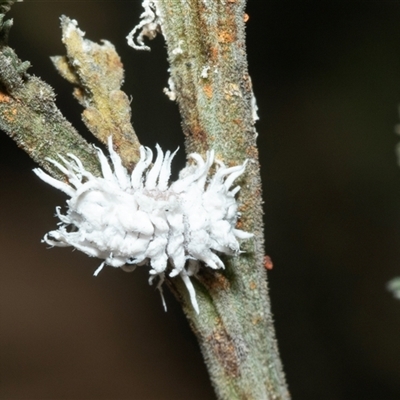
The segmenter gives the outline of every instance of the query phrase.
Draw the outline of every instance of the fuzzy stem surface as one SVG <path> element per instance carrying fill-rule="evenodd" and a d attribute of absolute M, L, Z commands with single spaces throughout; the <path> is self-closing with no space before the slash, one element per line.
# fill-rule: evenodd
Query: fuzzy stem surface
<path fill-rule="evenodd" d="M 244 30 L 246 17 L 244 0 L 209 1 L 189 0 L 181 1 L 159 0 L 155 3 L 167 44 L 171 78 L 182 118 L 182 125 L 186 140 L 186 153 L 197 152 L 204 154 L 210 147 L 216 151 L 216 158 L 229 165 L 237 165 L 249 159 L 244 177 L 237 181 L 242 187 L 239 197 L 241 217 L 240 229 L 254 233 L 254 238 L 243 244 L 244 253 L 237 257 L 229 257 L 224 260 L 226 268 L 225 272 L 203 270 L 195 283 L 201 313 L 197 315 L 191 306 L 184 285 L 174 281 L 170 283 L 177 297 L 182 301 L 184 310 L 197 337 L 214 387 L 219 399 L 280 399 L 285 400 L 290 398 L 277 346 L 268 292 L 266 272 L 264 266 L 264 240 L 261 180 L 256 140 L 254 98 L 250 76 L 248 75 Z"/>

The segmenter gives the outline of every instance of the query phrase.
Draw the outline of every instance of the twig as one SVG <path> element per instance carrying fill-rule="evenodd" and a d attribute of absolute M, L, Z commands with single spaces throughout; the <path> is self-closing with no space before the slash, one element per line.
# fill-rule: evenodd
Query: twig
<path fill-rule="evenodd" d="M 265 268 L 263 264 L 264 256 L 261 186 L 254 122 L 256 118 L 255 101 L 247 68 L 244 28 L 246 17 L 244 0 L 208 1 L 189 0 L 183 1 L 160 0 L 146 3 L 154 8 L 156 17 L 167 43 L 172 87 L 181 113 L 187 153 L 195 151 L 203 153 L 210 148 L 214 149 L 218 158 L 228 164 L 238 164 L 249 159 L 247 172 L 241 183 L 240 201 L 242 217 L 240 223 L 240 228 L 255 234 L 254 240 L 243 246 L 245 253 L 238 257 L 224 260 L 227 269 L 223 273 L 207 270 L 200 274 L 196 289 L 201 312 L 198 316 L 192 309 L 184 286 L 174 281 L 168 281 L 178 298 L 182 301 L 185 312 L 198 339 L 215 389 L 220 399 L 290 399 L 277 347 L 270 306 Z"/>
<path fill-rule="evenodd" d="M 29 75 L 26 71 L 30 66 L 29 62 L 22 62 L 11 48 L 7 46 L 8 33 L 12 25 L 12 20 L 3 22 L 4 14 L 0 14 L 0 128 L 16 141 L 19 147 L 28 153 L 30 157 L 56 178 L 61 179 L 66 179 L 53 164 L 49 162 L 48 158 L 57 159 L 59 154 L 73 153 L 82 160 L 88 170 L 97 176 L 101 173 L 94 148 L 88 144 L 62 115 L 55 104 L 55 96 L 51 87 L 37 77 Z"/>

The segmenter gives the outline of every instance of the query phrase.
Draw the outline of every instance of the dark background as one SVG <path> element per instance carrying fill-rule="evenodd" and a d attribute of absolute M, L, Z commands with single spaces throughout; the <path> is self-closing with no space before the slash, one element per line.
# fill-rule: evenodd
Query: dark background
<path fill-rule="evenodd" d="M 273 258 L 274 268 L 268 275 L 279 345 L 294 400 L 385 400 L 400 399 L 400 303 L 385 290 L 386 282 L 400 273 L 400 172 L 394 150 L 400 139 L 394 132 L 400 100 L 400 1 L 273 1 L 249 0 L 247 32 L 249 64 L 261 119 L 257 124 L 265 199 L 266 253 Z M 147 270 L 137 271 L 132 274 L 106 267 L 97 278 L 91 276 L 100 261 L 60 247 L 50 250 L 39 242 L 44 233 L 55 228 L 54 207 L 65 203 L 65 196 L 41 182 L 31 171 L 35 164 L 4 134 L 0 138 L 0 398 L 7 400 L 98 400 L 112 399 L 162 400 L 211 399 L 215 398 L 196 342 L 174 298 L 167 292 L 168 314 L 163 311 L 158 293 L 147 285 Z M 81 132 L 87 131 L 80 121 L 80 107 L 72 100 L 71 87 L 58 76 L 47 57 L 63 53 L 58 18 L 62 13 L 76 19 L 91 40 L 107 39 L 115 44 L 126 66 L 125 92 L 132 96 L 133 122 L 142 144 L 172 149 L 182 143 L 177 107 L 161 93 L 168 80 L 166 54 L 162 37 L 151 43 L 152 52 L 138 52 L 128 47 L 123 39 L 139 20 L 140 1 L 27 1 L 15 5 L 9 15 L 15 19 L 10 41 L 22 59 L 32 61 L 31 71 L 55 87 L 59 107 Z M 182 150 L 178 164 L 185 160 Z"/>

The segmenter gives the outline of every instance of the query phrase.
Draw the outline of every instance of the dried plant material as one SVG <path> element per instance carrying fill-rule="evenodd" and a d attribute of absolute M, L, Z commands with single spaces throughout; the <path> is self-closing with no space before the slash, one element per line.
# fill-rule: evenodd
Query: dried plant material
<path fill-rule="evenodd" d="M 84 38 L 85 33 L 79 29 L 76 21 L 65 16 L 61 16 L 62 39 L 68 55 L 52 57 L 52 61 L 61 75 L 75 86 L 74 95 L 85 109 L 82 115 L 83 121 L 91 132 L 103 143 L 107 143 L 107 139 L 112 133 L 114 140 L 114 145 L 127 169 L 132 169 L 139 159 L 139 142 L 130 121 L 131 117 L 130 102 L 128 96 L 120 89 L 123 82 L 124 72 L 122 63 L 113 45 L 104 39 L 101 45 Z"/>
<path fill-rule="evenodd" d="M 63 116 L 55 104 L 55 96 L 52 88 L 40 79 L 27 73 L 30 63 L 21 61 L 16 54 L 7 44 L 8 33 L 12 25 L 12 20 L 3 21 L 5 15 L 0 13 L 0 129 L 7 133 L 17 144 L 21 148 L 29 154 L 32 159 L 38 163 L 53 176 L 59 179 L 64 179 L 63 174 L 48 161 L 47 157 L 55 158 L 60 153 L 73 151 L 85 164 L 88 170 L 96 176 L 100 173 L 99 166 L 95 156 L 96 152 L 93 147 L 86 142 Z"/>
<path fill-rule="evenodd" d="M 150 40 L 154 39 L 161 30 L 162 20 L 158 6 L 158 0 L 142 0 L 142 6 L 144 10 L 140 17 L 140 21 L 128 35 L 127 38 L 128 44 L 132 47 L 137 50 L 145 50 L 149 51 L 150 47 L 146 46 L 144 43 L 144 37 L 146 37 Z"/>

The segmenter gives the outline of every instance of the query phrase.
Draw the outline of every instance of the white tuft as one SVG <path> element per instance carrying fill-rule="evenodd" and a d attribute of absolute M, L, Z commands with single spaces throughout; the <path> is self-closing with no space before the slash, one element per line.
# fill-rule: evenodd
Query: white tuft
<path fill-rule="evenodd" d="M 142 5 L 144 10 L 140 17 L 140 21 L 128 35 L 126 38 L 130 46 L 137 50 L 145 50 L 149 51 L 151 49 L 144 44 L 144 37 L 148 37 L 150 40 L 155 38 L 160 29 L 161 25 L 161 20 L 160 15 L 158 11 L 157 4 L 157 0 L 143 0 Z"/>
<path fill-rule="evenodd" d="M 171 77 L 168 80 L 168 85 L 169 87 L 163 89 L 163 93 L 172 101 L 175 101 L 177 96 L 176 97 L 175 85 Z"/>
<path fill-rule="evenodd" d="M 201 73 L 201 77 L 205 79 L 208 78 L 208 71 L 210 70 L 210 66 L 206 66 L 204 67 L 203 68 Z"/>
<path fill-rule="evenodd" d="M 257 111 L 258 111 L 258 108 L 256 100 L 254 93 L 252 93 L 251 105 L 252 109 L 252 114 L 253 122 L 255 123 L 259 118 Z"/>
<path fill-rule="evenodd" d="M 172 54 L 176 56 L 182 54 L 183 54 L 183 48 L 182 50 L 181 46 L 183 42 L 184 41 L 180 40 L 179 39 L 178 46 L 172 50 Z"/>
<path fill-rule="evenodd" d="M 64 32 L 64 37 L 68 39 L 71 33 L 71 32 L 76 31 L 82 38 L 85 36 L 85 32 L 79 29 L 77 20 L 73 19 L 69 19 L 67 27 Z"/>

